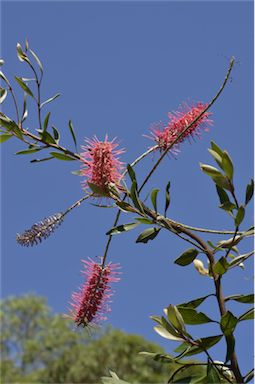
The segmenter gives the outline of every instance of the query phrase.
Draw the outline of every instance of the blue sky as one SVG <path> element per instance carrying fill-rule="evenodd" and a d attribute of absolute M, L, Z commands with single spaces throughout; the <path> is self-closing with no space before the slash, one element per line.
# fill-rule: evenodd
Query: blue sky
<path fill-rule="evenodd" d="M 2 2 L 2 56 L 5 60 L 4 72 L 8 77 L 29 75 L 27 69 L 16 57 L 16 42 L 24 43 L 26 36 L 43 63 L 45 71 L 42 93 L 44 100 L 60 91 L 61 97 L 51 105 L 51 123 L 60 129 L 62 144 L 72 148 L 72 142 L 67 126 L 68 120 L 72 119 L 79 145 L 83 145 L 83 138 L 95 135 L 102 139 L 107 132 L 111 139 L 116 136 L 126 151 L 122 161 L 130 162 L 154 143 L 145 137 L 152 123 L 167 119 L 167 112 L 176 110 L 181 102 L 209 101 L 217 91 L 225 75 L 231 55 L 236 56 L 236 63 L 229 83 L 221 97 L 212 108 L 214 124 L 209 133 L 204 133 L 201 139 L 191 144 L 184 143 L 176 159 L 165 159 L 145 190 L 144 197 L 153 186 L 161 189 L 161 207 L 163 207 L 163 193 L 166 183 L 171 180 L 171 198 L 170 217 L 187 224 L 202 227 L 232 229 L 231 218 L 217 208 L 218 202 L 213 183 L 199 170 L 199 161 L 213 164 L 207 149 L 212 139 L 229 152 L 235 164 L 235 178 L 239 200 L 244 200 L 245 188 L 253 173 L 253 6 L 252 2 L 165 2 L 19 2 Z M 31 165 L 29 156 L 15 156 L 15 152 L 24 148 L 23 144 L 10 139 L 2 148 L 2 296 L 19 295 L 30 291 L 46 297 L 54 311 L 65 312 L 72 292 L 77 289 L 82 280 L 80 273 L 81 265 L 80 259 L 102 255 L 106 241 L 105 233 L 113 224 L 115 212 L 109 209 L 99 209 L 85 203 L 70 215 L 52 237 L 38 246 L 29 249 L 18 246 L 15 241 L 15 235 L 41 219 L 64 209 L 83 196 L 79 178 L 70 172 L 79 168 L 79 163 L 53 161 Z M 176 304 L 213 292 L 212 281 L 197 274 L 193 267 L 181 268 L 173 262 L 188 246 L 168 233 L 161 233 L 156 240 L 145 245 L 134 243 L 141 228 L 115 238 L 110 249 L 109 260 L 122 264 L 122 280 L 114 286 L 116 291 L 108 323 L 131 333 L 137 333 L 161 344 L 170 352 L 176 343 L 165 341 L 154 333 L 149 315 L 162 314 L 162 309 L 171 303 Z M 250 293 L 253 287 L 253 264 L 248 260 L 246 270 L 235 269 L 223 279 L 224 294 Z M 237 351 L 243 373 L 247 372 L 252 366 L 251 324 L 244 322 L 237 327 Z M 219 333 L 217 326 L 190 326 L 190 332 L 196 337 Z M 142 180 L 147 171 L 152 167 L 157 157 L 153 155 L 137 167 L 138 180 Z M 218 318 L 218 309 L 211 297 L 200 309 L 214 318 Z M 30 102 L 28 125 L 30 129 L 37 128 L 35 105 Z M 223 343 L 212 349 L 212 354 L 216 360 L 224 360 L 225 351 Z M 237 315 L 249 309 L 243 304 L 228 306 Z M 252 225 L 252 206 L 247 211 L 243 229 Z M 248 252 L 253 244 L 250 240 L 240 247 L 241 252 Z M 14 111 L 8 99 L 4 111 L 12 116 Z M 133 217 L 122 215 L 122 222 L 131 222 Z"/>

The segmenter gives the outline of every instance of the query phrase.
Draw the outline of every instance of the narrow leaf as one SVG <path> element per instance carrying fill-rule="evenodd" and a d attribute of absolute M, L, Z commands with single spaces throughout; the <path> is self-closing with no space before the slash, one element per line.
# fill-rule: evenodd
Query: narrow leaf
<path fill-rule="evenodd" d="M 228 196 L 224 189 L 220 187 L 217 185 L 216 184 L 216 188 L 220 201 L 221 204 L 229 203 L 230 201 Z"/>
<path fill-rule="evenodd" d="M 136 176 L 135 172 L 130 164 L 127 165 L 127 170 L 130 178 L 132 182 L 136 181 Z"/>
<path fill-rule="evenodd" d="M 20 86 L 26 93 L 32 97 L 34 97 L 34 96 L 32 92 L 28 86 L 22 81 L 22 79 L 16 76 L 15 75 L 15 79 Z"/>
<path fill-rule="evenodd" d="M 158 326 L 153 327 L 156 332 L 162 337 L 170 340 L 177 341 L 182 341 L 184 340 L 180 337 L 176 336 L 173 335 L 160 325 L 156 325 Z"/>
<path fill-rule="evenodd" d="M 169 181 L 166 187 L 165 198 L 165 205 L 164 216 L 166 216 L 166 213 L 170 204 L 170 181 Z"/>
<path fill-rule="evenodd" d="M 71 133 L 76 149 L 77 147 L 76 137 L 75 135 L 73 125 L 71 120 L 69 120 L 68 127 L 69 125 L 69 129 Z"/>
<path fill-rule="evenodd" d="M 36 61 L 39 67 L 41 72 L 43 73 L 43 67 L 41 62 L 38 57 L 32 49 L 29 49 L 30 52 Z"/>
<path fill-rule="evenodd" d="M 244 218 L 245 214 L 245 208 L 242 206 L 240 206 L 237 213 L 235 220 L 235 224 L 237 228 L 242 222 Z"/>
<path fill-rule="evenodd" d="M 238 322 L 245 320 L 253 320 L 254 318 L 254 308 L 252 308 L 250 309 L 238 318 Z"/>
<path fill-rule="evenodd" d="M 137 223 L 132 223 L 124 224 L 114 227 L 105 234 L 108 235 L 114 235 L 119 234 L 125 232 L 126 232 L 133 229 L 139 225 L 139 223 L 135 222 Z"/>
<path fill-rule="evenodd" d="M 60 93 L 57 93 L 57 94 L 43 102 L 42 104 L 41 102 L 40 108 L 41 108 L 47 104 L 58 98 L 60 95 Z"/>
<path fill-rule="evenodd" d="M 223 155 L 223 152 L 220 148 L 215 142 L 211 141 L 211 146 L 212 150 L 219 154 L 222 158 Z"/>
<path fill-rule="evenodd" d="M 221 382 L 221 378 L 218 371 L 213 364 L 209 363 L 208 362 L 207 369 L 207 382 L 211 384 L 219 384 Z"/>
<path fill-rule="evenodd" d="M 226 259 L 225 257 L 221 257 L 216 263 L 213 268 L 214 272 L 220 275 L 223 275 L 228 269 L 230 265 Z"/>
<path fill-rule="evenodd" d="M 229 179 L 232 180 L 233 178 L 234 168 L 233 163 L 227 151 L 225 151 L 223 152 L 222 161 L 222 168 Z"/>
<path fill-rule="evenodd" d="M 1 105 L 4 101 L 7 95 L 7 90 L 2 88 L 0 90 L 0 103 Z"/>
<path fill-rule="evenodd" d="M 0 137 L 0 143 L 2 143 L 6 141 L 12 137 L 12 135 L 10 134 L 1 134 Z"/>
<path fill-rule="evenodd" d="M 238 321 L 238 319 L 229 311 L 227 311 L 221 318 L 220 324 L 222 332 L 227 336 L 233 333 L 234 330 Z"/>
<path fill-rule="evenodd" d="M 198 253 L 197 249 L 191 248 L 187 250 L 181 255 L 181 256 L 174 261 L 174 263 L 180 265 L 180 266 L 184 266 L 188 265 L 193 262 L 193 260 L 197 257 Z"/>
<path fill-rule="evenodd" d="M 253 196 L 254 190 L 254 182 L 252 178 L 250 184 L 248 184 L 246 190 L 245 205 L 247 205 L 249 201 L 250 201 Z"/>
<path fill-rule="evenodd" d="M 208 149 L 209 152 L 213 157 L 217 163 L 221 168 L 222 165 L 222 156 L 218 153 L 215 151 L 211 149 Z"/>
<path fill-rule="evenodd" d="M 159 190 L 160 189 L 153 189 L 151 193 L 151 201 L 155 211 L 157 214 L 157 197 Z"/>
<path fill-rule="evenodd" d="M 178 305 L 177 307 L 182 316 L 185 323 L 185 324 L 192 325 L 203 324 L 207 323 L 214 322 L 214 320 L 210 319 L 207 315 L 202 312 L 197 312 L 195 309 L 186 307 L 181 307 Z"/>
<path fill-rule="evenodd" d="M 136 241 L 136 243 L 147 243 L 149 240 L 153 240 L 158 234 L 160 230 L 159 228 L 148 228 L 139 235 Z"/>
<path fill-rule="evenodd" d="M 29 154 L 37 152 L 41 150 L 41 148 L 36 149 L 34 148 L 30 148 L 32 149 L 22 150 L 24 151 L 19 151 L 14 154 L 18 155 L 25 154 Z"/>
<path fill-rule="evenodd" d="M 250 294 L 246 295 L 238 294 L 240 295 L 232 295 L 225 298 L 225 301 L 233 300 L 237 302 L 246 304 L 250 304 L 254 303 L 254 294 Z"/>
<path fill-rule="evenodd" d="M 50 152 L 51 155 L 55 158 L 61 160 L 70 161 L 74 161 L 75 159 L 70 156 L 66 154 L 64 154 L 57 152 Z"/>
<path fill-rule="evenodd" d="M 47 130 L 49 120 L 51 112 L 48 112 L 44 120 L 43 133 Z"/>
<path fill-rule="evenodd" d="M 185 303 L 180 304 L 177 306 L 178 308 L 181 307 L 196 308 L 197 307 L 204 302 L 204 300 L 213 295 L 209 294 L 209 295 L 199 298 L 196 299 Z"/>

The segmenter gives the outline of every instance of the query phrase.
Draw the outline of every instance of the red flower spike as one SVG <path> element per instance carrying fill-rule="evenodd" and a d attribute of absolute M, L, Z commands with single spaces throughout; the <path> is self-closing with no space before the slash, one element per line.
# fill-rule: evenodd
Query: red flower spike
<path fill-rule="evenodd" d="M 72 320 L 79 326 L 81 325 L 84 327 L 90 324 L 96 324 L 108 318 L 104 315 L 111 310 L 107 302 L 113 294 L 110 287 L 110 283 L 119 281 L 119 272 L 116 270 L 119 269 L 119 264 L 109 264 L 102 268 L 101 265 L 91 260 L 88 261 L 82 260 L 85 265 L 85 269 L 82 273 L 87 276 L 84 284 L 80 287 L 79 291 L 72 294 L 72 298 L 73 302 L 69 304 L 74 308 L 70 310 Z"/>
<path fill-rule="evenodd" d="M 209 104 L 204 104 L 200 102 L 190 108 L 186 103 L 182 105 L 179 111 L 173 112 L 168 112 L 169 122 L 165 127 L 162 122 L 153 126 L 152 131 L 153 138 L 156 142 L 158 144 L 158 148 L 162 151 L 166 150 L 176 139 L 185 128 L 189 126 L 201 113 L 207 106 Z M 212 120 L 209 119 L 209 116 L 213 113 L 209 112 L 205 112 L 178 140 L 171 149 L 171 153 L 175 153 L 179 151 L 179 144 L 185 140 L 186 138 L 190 138 L 195 136 L 200 137 L 202 130 L 208 131 L 208 125 L 212 125 Z"/>
<path fill-rule="evenodd" d="M 125 151 L 121 149 L 116 149 L 118 146 L 114 138 L 112 141 L 108 141 L 108 137 L 107 134 L 104 141 L 99 141 L 96 136 L 92 139 L 86 139 L 87 146 L 82 146 L 82 149 L 85 151 L 81 154 L 83 166 L 81 172 L 82 175 L 86 177 L 86 180 L 81 183 L 85 189 L 88 185 L 87 182 L 94 184 L 98 187 L 104 192 L 107 192 L 107 187 L 111 182 L 118 186 L 121 178 L 121 171 L 123 167 L 117 156 L 123 153 Z"/>

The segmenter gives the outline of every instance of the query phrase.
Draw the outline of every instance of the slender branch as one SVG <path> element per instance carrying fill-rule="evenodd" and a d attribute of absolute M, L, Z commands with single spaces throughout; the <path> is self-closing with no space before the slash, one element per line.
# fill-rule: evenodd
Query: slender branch
<path fill-rule="evenodd" d="M 204 110 L 186 127 L 176 138 L 166 149 L 162 154 L 151 170 L 145 178 L 143 182 L 138 191 L 140 193 L 144 186 L 150 178 L 160 163 L 166 155 L 171 148 L 176 144 L 186 131 L 188 131 L 192 125 L 198 121 L 207 110 L 213 105 L 220 95 L 225 87 L 229 78 L 235 61 L 234 57 L 232 57 L 230 61 L 230 63 L 228 71 L 226 76 L 219 90 Z"/>
<path fill-rule="evenodd" d="M 42 142 L 47 147 L 51 147 L 55 149 L 65 153 L 78 160 L 81 161 L 82 159 L 80 155 L 69 150 L 57 144 L 52 143 L 48 143 L 45 141 L 40 137 L 24 129 L 22 129 L 22 134 L 31 138 L 36 141 Z"/>
<path fill-rule="evenodd" d="M 160 163 L 168 152 L 173 146 L 192 125 L 198 121 L 201 117 L 214 103 L 218 98 L 222 92 L 228 82 L 235 60 L 233 56 L 230 61 L 229 67 L 227 73 L 223 82 L 219 90 L 208 105 L 192 122 L 192 123 L 187 126 L 178 136 L 168 147 L 163 153 L 158 160 L 144 180 L 138 191 L 139 194 L 143 188 Z M 133 166 L 135 165 L 146 156 L 157 148 L 159 146 L 154 146 L 136 159 L 131 165 Z M 104 266 L 111 239 L 111 235 L 109 235 L 106 246 L 102 263 Z M 114 221 L 113 227 L 117 225 L 121 213 L 119 210 Z M 123 201 L 125 200 L 126 196 L 125 194 Z M 125 171 L 124 175 L 128 171 Z"/>
<path fill-rule="evenodd" d="M 94 194 L 89 194 L 87 195 L 86 195 L 81 198 L 73 204 L 62 214 L 62 219 L 65 216 L 71 211 L 78 206 L 80 206 L 81 203 L 93 195 Z"/>

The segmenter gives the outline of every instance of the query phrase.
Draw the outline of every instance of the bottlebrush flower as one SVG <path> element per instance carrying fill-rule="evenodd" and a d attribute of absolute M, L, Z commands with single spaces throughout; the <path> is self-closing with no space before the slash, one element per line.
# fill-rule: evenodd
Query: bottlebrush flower
<path fill-rule="evenodd" d="M 32 246 L 43 240 L 41 239 L 45 239 L 51 235 L 54 231 L 62 222 L 64 217 L 63 213 L 58 213 L 56 214 L 44 219 L 38 223 L 34 224 L 32 227 L 21 234 L 18 233 L 16 236 L 16 240 L 20 245 L 25 246 Z"/>
<path fill-rule="evenodd" d="M 125 151 L 121 149 L 116 149 L 118 146 L 114 138 L 112 141 L 108 141 L 108 136 L 106 135 L 104 141 L 99 141 L 96 136 L 92 139 L 86 139 L 87 146 L 81 146 L 84 151 L 81 155 L 83 168 L 82 166 L 81 174 L 86 177 L 86 180 L 82 182 L 83 187 L 87 187 L 88 183 L 91 183 L 97 186 L 103 192 L 107 193 L 109 184 L 114 184 L 118 186 L 121 178 L 121 174 L 120 172 L 123 167 L 122 164 L 117 157 Z"/>
<path fill-rule="evenodd" d="M 119 264 L 109 264 L 103 267 L 98 263 L 91 260 L 82 260 L 85 268 L 82 272 L 86 277 L 85 283 L 80 287 L 79 291 L 72 294 L 72 300 L 74 301 L 69 304 L 73 307 L 70 311 L 71 317 L 75 322 L 77 326 L 81 325 L 84 327 L 90 324 L 97 324 L 101 321 L 108 318 L 104 315 L 111 310 L 107 303 L 113 294 L 111 290 L 110 283 L 119 281 L 118 273 Z"/>
<path fill-rule="evenodd" d="M 167 125 L 163 125 L 163 123 L 155 124 L 152 129 L 152 134 L 153 138 L 156 142 L 158 144 L 158 148 L 162 151 L 166 150 L 177 138 L 185 129 L 187 127 L 196 119 L 207 106 L 209 104 L 204 104 L 200 102 L 195 105 L 191 107 L 186 104 L 182 104 L 179 111 L 173 112 L 168 112 L 169 121 Z M 178 152 L 178 145 L 182 142 L 187 138 L 194 138 L 194 136 L 200 137 L 202 130 L 208 131 L 208 125 L 212 125 L 212 121 L 208 117 L 213 113 L 209 112 L 205 112 L 192 126 L 188 129 L 183 134 L 171 148 L 171 152 L 174 153 Z"/>

